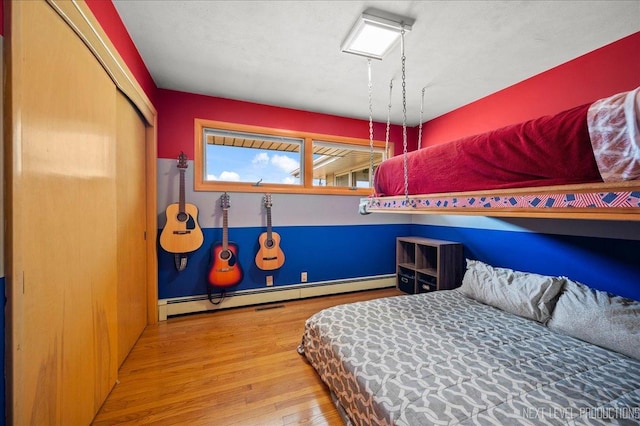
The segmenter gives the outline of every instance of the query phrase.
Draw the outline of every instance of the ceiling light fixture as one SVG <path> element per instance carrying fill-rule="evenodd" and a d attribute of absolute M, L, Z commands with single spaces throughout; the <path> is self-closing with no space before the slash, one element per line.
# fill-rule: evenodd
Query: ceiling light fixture
<path fill-rule="evenodd" d="M 368 9 L 363 12 L 354 25 L 341 45 L 342 52 L 354 54 L 380 60 L 398 43 L 402 30 L 406 32 L 411 30 L 414 21 L 415 20 L 375 9 Z"/>

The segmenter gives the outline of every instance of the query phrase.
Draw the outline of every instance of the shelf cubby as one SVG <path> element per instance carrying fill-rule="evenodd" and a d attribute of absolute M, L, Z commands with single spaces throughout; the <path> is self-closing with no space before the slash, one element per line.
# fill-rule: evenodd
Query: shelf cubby
<path fill-rule="evenodd" d="M 455 288 L 461 284 L 463 269 L 463 247 L 461 243 L 420 237 L 397 237 L 396 242 L 396 260 L 397 288 L 406 293 L 417 293 Z"/>

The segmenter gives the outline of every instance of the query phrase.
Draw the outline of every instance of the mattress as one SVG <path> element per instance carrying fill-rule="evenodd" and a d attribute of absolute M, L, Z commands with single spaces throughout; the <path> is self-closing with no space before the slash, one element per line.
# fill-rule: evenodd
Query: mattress
<path fill-rule="evenodd" d="M 432 194 L 517 188 L 626 181 L 640 179 L 640 88 L 633 91 L 618 94 L 560 112 L 475 135 L 409 152 L 406 157 L 406 170 L 407 194 Z M 405 195 L 405 155 L 398 155 L 381 163 L 375 171 L 374 188 L 376 197 Z"/>
<path fill-rule="evenodd" d="M 635 424 L 640 423 L 640 362 L 620 354 L 550 330 L 540 323 L 507 313 L 463 296 L 457 289 L 415 295 L 399 296 L 332 307 L 314 315 L 306 321 L 300 350 L 334 394 L 354 425 L 476 425 Z"/>

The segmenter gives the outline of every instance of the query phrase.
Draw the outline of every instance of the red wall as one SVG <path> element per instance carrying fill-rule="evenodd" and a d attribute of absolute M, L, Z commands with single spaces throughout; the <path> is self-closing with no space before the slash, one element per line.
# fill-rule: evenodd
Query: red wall
<path fill-rule="evenodd" d="M 367 120 L 361 120 L 247 102 L 162 89 L 159 88 L 156 107 L 158 111 L 158 158 L 176 158 L 182 150 L 189 158 L 193 158 L 194 150 L 194 122 L 195 118 L 274 128 L 365 139 L 369 139 L 369 124 Z M 384 140 L 387 125 L 380 123 L 374 123 L 374 137 L 379 140 Z M 390 141 L 401 141 L 402 135 L 401 126 L 394 125 L 390 132 Z M 408 129 L 414 133 L 407 136 L 415 140 L 415 129 Z"/>
<path fill-rule="evenodd" d="M 452 140 L 561 111 L 640 86 L 640 32 L 636 33 L 558 66 L 423 124 L 423 144 L 432 145 Z"/>
<path fill-rule="evenodd" d="M 640 31 L 622 39 L 427 122 L 423 125 L 423 145 L 431 145 L 553 113 L 640 86 Z M 198 118 L 277 128 L 368 139 L 368 121 L 360 120 L 220 98 L 185 93 L 157 88 L 111 1 L 97 0 L 86 0 L 88 5 L 158 111 L 158 157 L 163 158 L 175 158 L 181 150 L 193 158 L 193 119 Z M 402 153 L 401 126 L 393 126 L 390 139 L 396 144 L 395 153 Z M 410 128 L 408 132 L 409 149 L 415 149 L 417 141 L 417 128 Z M 385 132 L 384 124 L 376 122 L 374 129 L 375 139 L 383 139 Z"/>

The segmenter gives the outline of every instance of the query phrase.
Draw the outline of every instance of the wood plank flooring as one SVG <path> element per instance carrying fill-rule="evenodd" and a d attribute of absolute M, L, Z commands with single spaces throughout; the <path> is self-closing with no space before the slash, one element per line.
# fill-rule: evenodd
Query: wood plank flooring
<path fill-rule="evenodd" d="M 401 294 L 396 288 L 389 288 L 258 306 L 232 309 L 174 318 L 146 328 L 120 369 L 119 380 L 94 420 L 93 425 L 138 424 L 171 425 L 182 424 L 195 425 L 342 425 L 341 419 L 331 401 L 328 391 L 311 366 L 295 350 L 301 338 L 305 320 L 314 313 L 329 306 Z"/>

